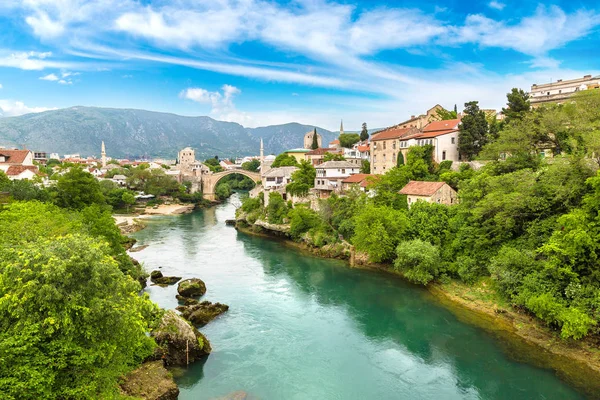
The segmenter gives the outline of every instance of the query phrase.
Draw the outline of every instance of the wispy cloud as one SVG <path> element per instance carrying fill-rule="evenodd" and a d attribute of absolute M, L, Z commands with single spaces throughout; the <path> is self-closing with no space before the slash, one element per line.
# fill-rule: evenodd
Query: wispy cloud
<path fill-rule="evenodd" d="M 500 11 L 504 9 L 506 5 L 505 4 L 498 1 L 492 0 L 488 5 L 489 7 Z"/>
<path fill-rule="evenodd" d="M 235 96 L 241 93 L 241 90 L 231 85 L 226 84 L 222 86 L 220 91 L 211 91 L 201 88 L 188 88 L 180 92 L 179 97 L 191 100 L 199 103 L 211 105 L 210 115 L 217 119 L 232 122 L 236 122 L 246 126 L 252 125 L 253 122 L 251 116 L 247 113 L 238 111 L 233 101 Z"/>
<path fill-rule="evenodd" d="M 57 76 L 53 73 L 46 75 L 39 78 L 40 80 L 53 81 L 57 81 L 59 80 L 58 76 Z"/>

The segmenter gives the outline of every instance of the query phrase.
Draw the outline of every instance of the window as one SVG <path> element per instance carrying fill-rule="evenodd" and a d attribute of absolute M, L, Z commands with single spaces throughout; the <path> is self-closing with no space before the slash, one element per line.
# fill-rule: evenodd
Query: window
<path fill-rule="evenodd" d="M 455 144 L 455 139 L 453 136 L 451 139 L 451 144 Z"/>
<path fill-rule="evenodd" d="M 345 169 L 342 169 L 341 172 L 343 174 L 345 174 Z"/>
<path fill-rule="evenodd" d="M 446 151 L 443 151 L 442 154 L 442 160 L 446 160 Z"/>
<path fill-rule="evenodd" d="M 392 148 L 395 149 L 396 149 L 396 141 L 393 141 L 392 144 Z"/>
<path fill-rule="evenodd" d="M 387 149 L 386 148 L 386 141 L 384 141 L 383 144 L 383 150 Z"/>

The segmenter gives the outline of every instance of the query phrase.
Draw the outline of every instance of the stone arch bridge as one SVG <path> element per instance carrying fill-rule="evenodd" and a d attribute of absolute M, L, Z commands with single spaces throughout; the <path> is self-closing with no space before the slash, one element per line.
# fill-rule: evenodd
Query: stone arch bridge
<path fill-rule="evenodd" d="M 251 172 L 246 170 L 240 169 L 233 170 L 228 170 L 216 173 L 202 175 L 202 186 L 203 196 L 205 199 L 213 201 L 216 200 L 215 189 L 218 183 L 223 177 L 234 174 L 238 174 L 246 176 L 251 179 L 256 183 L 261 182 L 261 177 L 260 173 L 256 172 Z"/>

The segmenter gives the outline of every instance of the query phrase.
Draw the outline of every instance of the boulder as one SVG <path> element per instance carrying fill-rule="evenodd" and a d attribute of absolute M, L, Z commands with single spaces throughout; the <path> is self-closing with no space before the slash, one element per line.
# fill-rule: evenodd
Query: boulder
<path fill-rule="evenodd" d="M 205 283 L 201 280 L 197 278 L 190 278 L 192 279 L 187 279 L 179 283 L 178 288 L 178 292 L 180 296 L 187 297 L 200 297 L 206 293 L 206 288 Z"/>
<path fill-rule="evenodd" d="M 165 313 L 158 328 L 151 333 L 155 340 L 158 346 L 157 351 L 157 355 L 161 357 L 167 366 L 184 366 L 206 355 L 210 354 L 211 348 L 209 341 L 194 326 L 171 310 Z"/>
<path fill-rule="evenodd" d="M 145 363 L 139 368 L 131 372 L 125 376 L 121 388 L 123 394 L 136 398 L 147 400 L 177 400 L 179 393 L 179 389 L 173 380 L 172 376 L 165 368 L 162 361 L 152 361 Z"/>
<path fill-rule="evenodd" d="M 203 326 L 215 318 L 229 309 L 229 306 L 221 303 L 212 303 L 208 301 L 204 301 L 197 304 L 178 306 L 176 309 L 181 312 L 183 317 L 190 321 L 193 325 Z"/>
<path fill-rule="evenodd" d="M 176 295 L 177 300 L 182 303 L 186 306 L 197 304 L 199 303 L 199 301 L 193 298 L 185 297 L 180 295 Z"/>
<path fill-rule="evenodd" d="M 158 270 L 155 270 L 151 272 L 150 277 L 151 281 L 155 284 L 160 285 L 169 285 L 177 283 L 178 281 L 182 279 L 181 277 L 177 277 L 173 276 L 167 277 L 163 276 L 162 272 Z"/>

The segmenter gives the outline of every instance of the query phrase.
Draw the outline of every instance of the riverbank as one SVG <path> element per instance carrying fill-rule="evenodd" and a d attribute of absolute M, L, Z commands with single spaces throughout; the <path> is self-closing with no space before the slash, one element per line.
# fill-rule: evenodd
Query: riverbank
<path fill-rule="evenodd" d="M 564 380 L 579 388 L 590 398 L 600 398 L 600 348 L 592 338 L 578 341 L 562 340 L 556 332 L 551 330 L 535 317 L 515 309 L 501 300 L 493 289 L 491 280 L 484 280 L 472 286 L 468 286 L 463 283 L 455 281 L 431 284 L 426 287 L 432 299 L 452 312 L 461 321 L 480 327 L 499 339 L 514 360 L 530 363 L 539 367 L 552 369 Z M 242 233 L 279 240 L 286 246 L 321 257 L 346 260 L 351 267 L 380 272 L 397 279 L 405 279 L 401 274 L 393 270 L 390 265 L 369 263 L 365 254 L 355 254 L 351 251 L 342 253 L 293 241 L 278 231 L 272 233 L 265 228 L 263 223 L 258 229 L 239 221 L 235 228 Z"/>

